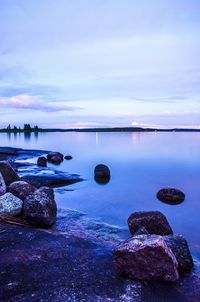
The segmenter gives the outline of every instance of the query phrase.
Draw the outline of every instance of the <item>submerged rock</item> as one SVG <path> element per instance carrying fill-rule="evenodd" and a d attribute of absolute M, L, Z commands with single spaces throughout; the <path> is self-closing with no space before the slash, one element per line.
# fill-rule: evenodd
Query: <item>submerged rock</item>
<path fill-rule="evenodd" d="M 5 194 L 6 192 L 6 185 L 3 177 L 1 173 L 0 174 L 0 196 Z"/>
<path fill-rule="evenodd" d="M 1 196 L 0 197 L 0 213 L 8 214 L 12 216 L 17 216 L 21 214 L 22 212 L 23 202 L 19 198 L 15 196 L 11 193 L 7 193 Z"/>
<path fill-rule="evenodd" d="M 50 162 L 54 164 L 59 164 L 63 161 L 64 157 L 63 154 L 62 154 L 59 152 L 50 152 L 49 154 L 48 152 L 47 158 L 48 162 Z"/>
<path fill-rule="evenodd" d="M 157 198 L 161 201 L 170 204 L 178 204 L 184 201 L 185 197 L 185 194 L 181 191 L 177 189 L 173 188 L 162 188 L 157 194 Z"/>
<path fill-rule="evenodd" d="M 80 175 L 72 174 L 67 174 L 60 172 L 58 172 L 54 174 L 32 175 L 28 175 L 21 177 L 21 181 L 22 180 L 38 188 L 43 186 L 52 187 L 57 187 L 69 185 L 83 180 L 78 176 Z"/>
<path fill-rule="evenodd" d="M 100 164 L 96 166 L 94 172 L 94 177 L 96 182 L 100 184 L 107 184 L 110 180 L 110 172 L 109 168 L 106 165 Z"/>
<path fill-rule="evenodd" d="M 37 163 L 38 166 L 45 167 L 47 166 L 47 158 L 43 156 L 42 156 L 38 158 Z"/>
<path fill-rule="evenodd" d="M 68 155 L 64 157 L 66 161 L 67 160 L 71 160 L 72 158 L 72 156 Z"/>
<path fill-rule="evenodd" d="M 166 217 L 161 212 L 157 211 L 142 211 L 140 212 L 136 212 L 130 215 L 128 219 L 128 224 L 131 234 L 135 234 L 140 228 L 144 227 L 150 234 L 165 235 L 173 234 L 173 232 L 168 222 Z"/>
<path fill-rule="evenodd" d="M 189 271 L 192 269 L 193 265 L 193 261 L 187 242 L 185 238 L 179 235 L 170 235 L 166 236 L 163 236 L 163 237 L 167 244 L 174 254 L 177 260 L 178 264 L 178 268 L 179 272 Z"/>
<path fill-rule="evenodd" d="M 27 197 L 28 196 L 35 192 L 37 190 L 36 187 L 35 187 L 24 181 L 18 181 L 11 183 L 8 189 L 12 194 L 24 201 Z"/>
<path fill-rule="evenodd" d="M 27 197 L 24 203 L 24 213 L 23 211 L 24 216 L 28 223 L 35 226 L 43 228 L 47 228 L 54 224 L 56 220 L 57 210 L 57 208 L 54 196 L 54 191 L 51 189 L 46 187 L 42 187 L 36 191 L 31 195 L 27 196 Z"/>
<path fill-rule="evenodd" d="M 113 254 L 114 258 L 114 264 L 119 275 L 123 274 L 129 277 L 134 279 L 147 280 L 159 280 L 175 282 L 179 279 L 179 275 L 177 270 L 178 264 L 176 259 L 173 253 L 166 243 L 162 236 L 156 235 L 138 235 L 140 236 L 135 236 L 121 243 L 115 250 Z"/>
<path fill-rule="evenodd" d="M 3 177 L 6 184 L 6 185 L 10 185 L 12 182 L 20 180 L 20 178 L 14 170 L 8 161 L 0 161 L 0 171 Z"/>

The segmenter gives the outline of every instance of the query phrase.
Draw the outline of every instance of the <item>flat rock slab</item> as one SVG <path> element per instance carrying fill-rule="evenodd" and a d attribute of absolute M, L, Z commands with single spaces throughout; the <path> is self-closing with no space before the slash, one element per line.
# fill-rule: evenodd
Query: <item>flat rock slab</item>
<path fill-rule="evenodd" d="M 6 147 L 0 147 L 0 160 L 5 160 L 9 158 L 9 159 L 13 158 L 14 160 L 15 158 L 22 159 L 27 159 L 31 157 L 39 156 L 43 154 L 49 153 L 49 151 L 45 150 L 34 150 L 18 148 Z"/>
<path fill-rule="evenodd" d="M 105 243 L 100 242 L 93 238 L 81 238 L 77 236 L 66 235 L 57 233 L 51 233 L 36 229 L 13 226 L 6 224 L 0 224 L 0 248 L 1 252 L 0 263 L 0 301 L 19 302 L 28 302 L 43 301 L 47 302 L 74 301 L 88 301 L 92 302 L 96 301 L 123 302 L 129 301 L 138 302 L 154 302 L 159 301 L 172 302 L 179 302 L 198 301 L 199 296 L 200 280 L 195 278 L 196 290 L 193 283 L 191 278 L 182 284 L 172 285 L 157 283 L 145 284 L 139 281 L 128 280 L 121 278 L 117 278 L 113 265 L 112 256 L 112 248 Z M 188 292 L 190 293 L 188 300 Z"/>

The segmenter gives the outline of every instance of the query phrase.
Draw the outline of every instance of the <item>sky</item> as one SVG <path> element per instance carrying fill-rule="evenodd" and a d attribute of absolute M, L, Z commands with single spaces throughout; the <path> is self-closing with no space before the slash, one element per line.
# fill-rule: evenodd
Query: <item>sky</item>
<path fill-rule="evenodd" d="M 0 0 L 0 129 L 8 124 L 20 126 L 25 123 L 37 124 L 42 127 L 60 127 L 64 128 L 141 126 L 146 127 L 200 127 L 200 0 L 56 0 Z"/>

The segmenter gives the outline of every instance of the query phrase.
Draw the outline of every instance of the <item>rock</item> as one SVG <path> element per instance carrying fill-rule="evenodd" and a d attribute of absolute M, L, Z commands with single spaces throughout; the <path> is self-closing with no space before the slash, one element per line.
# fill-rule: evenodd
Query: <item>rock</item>
<path fill-rule="evenodd" d="M 146 229 L 145 227 L 142 227 L 138 229 L 134 234 L 134 236 L 142 235 L 146 234 L 150 234 L 149 233 Z"/>
<path fill-rule="evenodd" d="M 100 164 L 96 166 L 94 172 L 94 177 L 96 182 L 100 184 L 107 184 L 110 180 L 110 172 L 109 168 L 106 165 Z"/>
<path fill-rule="evenodd" d="M 28 196 L 32 194 L 37 190 L 36 187 L 35 187 L 24 181 L 18 181 L 11 183 L 8 189 L 12 194 L 24 201 L 26 198 Z"/>
<path fill-rule="evenodd" d="M 161 189 L 157 194 L 157 198 L 161 201 L 170 204 L 178 204 L 184 201 L 185 197 L 185 194 L 181 191 L 177 189 L 173 188 L 163 188 L 165 189 Z"/>
<path fill-rule="evenodd" d="M 7 193 L 1 196 L 0 197 L 0 213 L 8 214 L 12 216 L 17 216 L 21 214 L 22 212 L 23 202 L 19 198 L 15 196 L 11 193 Z"/>
<path fill-rule="evenodd" d="M 47 165 L 47 158 L 43 156 L 42 156 L 38 158 L 37 163 L 38 166 L 46 167 Z"/>
<path fill-rule="evenodd" d="M 128 224 L 131 234 L 135 234 L 135 233 L 139 228 L 144 227 L 150 234 L 165 235 L 173 234 L 173 232 L 166 218 L 161 212 L 157 211 L 144 211 L 142 212 L 136 212 L 130 215 L 128 219 Z"/>
<path fill-rule="evenodd" d="M 1 173 L 0 174 L 0 196 L 5 194 L 6 192 L 6 185 L 3 177 Z"/>
<path fill-rule="evenodd" d="M 174 254 L 177 260 L 178 264 L 178 271 L 180 272 L 189 271 L 192 269 L 193 265 L 193 261 L 187 242 L 185 238 L 179 235 L 170 235 L 166 236 L 163 236 L 163 237 L 167 244 Z"/>
<path fill-rule="evenodd" d="M 60 172 L 57 172 L 54 174 L 26 175 L 20 179 L 38 188 L 43 186 L 52 187 L 59 187 L 69 185 L 83 180 L 78 176 L 80 175 L 72 174 L 68 174 Z"/>
<path fill-rule="evenodd" d="M 24 203 L 24 216 L 28 223 L 35 226 L 43 228 L 47 228 L 51 226 L 51 225 L 55 223 L 57 212 L 57 208 L 54 196 L 54 192 L 53 190 L 46 187 L 42 187 L 36 191 L 31 195 L 27 196 L 27 197 Z"/>
<path fill-rule="evenodd" d="M 179 279 L 179 275 L 177 270 L 178 264 L 176 259 L 173 253 L 166 243 L 162 236 L 156 235 L 138 235 L 140 236 L 135 236 L 121 243 L 115 250 L 113 255 L 114 257 L 114 264 L 119 275 L 123 274 L 131 278 L 135 279 L 151 281 L 156 280 L 160 280 L 174 282 Z"/>
<path fill-rule="evenodd" d="M 9 162 L 7 161 L 0 161 L 0 171 L 3 177 L 6 184 L 6 185 L 10 185 L 12 182 L 20 180 L 20 178 L 11 166 Z"/>
<path fill-rule="evenodd" d="M 62 154 L 59 152 L 52 152 L 48 153 L 47 157 L 47 161 L 52 163 L 55 164 L 59 164 L 63 161 L 64 157 L 63 154 Z"/>
<path fill-rule="evenodd" d="M 66 161 L 67 160 L 71 160 L 72 158 L 72 156 L 68 155 L 64 157 Z"/>

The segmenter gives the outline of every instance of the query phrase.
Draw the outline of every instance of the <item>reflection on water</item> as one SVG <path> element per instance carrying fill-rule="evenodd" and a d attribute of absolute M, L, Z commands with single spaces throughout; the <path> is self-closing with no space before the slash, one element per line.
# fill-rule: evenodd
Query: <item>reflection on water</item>
<path fill-rule="evenodd" d="M 59 207 L 75 209 L 81 212 L 87 213 L 91 217 L 98 218 L 107 223 L 127 228 L 127 219 L 132 212 L 144 210 L 159 210 L 166 215 L 175 233 L 183 234 L 188 240 L 194 253 L 200 257 L 200 246 L 199 242 L 200 224 L 199 216 L 200 210 L 200 204 L 199 200 L 200 192 L 200 133 L 85 133 L 75 133 L 41 133 L 27 137 L 23 134 L 15 136 L 11 134 L 0 134 L 0 140 L 1 146 L 7 146 L 58 151 L 65 155 L 70 154 L 74 158 L 70 161 L 65 161 L 55 169 L 80 174 L 85 181 L 73 185 L 67 188 L 74 190 L 61 194 L 56 191 L 56 197 Z M 156 194 L 160 189 L 167 187 L 176 187 L 185 193 L 186 197 L 185 201 L 180 204 L 173 206 L 157 201 Z M 100 162 L 108 166 L 113 175 L 110 180 L 105 186 L 101 186 L 94 180 L 94 169 Z"/>

